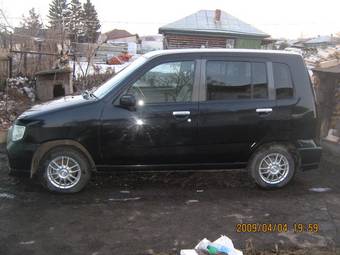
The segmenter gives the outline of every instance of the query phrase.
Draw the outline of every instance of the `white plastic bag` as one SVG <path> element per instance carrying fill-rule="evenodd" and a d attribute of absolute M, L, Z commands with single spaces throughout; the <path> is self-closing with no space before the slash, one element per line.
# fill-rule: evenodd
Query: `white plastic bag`
<path fill-rule="evenodd" d="M 215 244 L 223 246 L 229 248 L 227 249 L 231 251 L 227 254 L 230 255 L 243 255 L 243 252 L 234 248 L 234 246 L 232 240 L 226 236 L 222 235 L 222 236 L 213 242 L 212 244 Z"/>
<path fill-rule="evenodd" d="M 207 246 L 212 242 L 205 238 L 199 242 L 195 247 L 195 250 L 207 250 Z"/>

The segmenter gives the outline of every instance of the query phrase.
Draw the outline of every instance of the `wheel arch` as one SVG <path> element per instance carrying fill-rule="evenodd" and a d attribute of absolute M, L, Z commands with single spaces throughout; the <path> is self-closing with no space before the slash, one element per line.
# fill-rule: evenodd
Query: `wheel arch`
<path fill-rule="evenodd" d="M 251 148 L 251 151 L 250 156 L 248 162 L 250 162 L 252 158 L 255 154 L 258 151 L 263 149 L 263 148 L 272 146 L 277 145 L 285 146 L 292 155 L 294 159 L 294 161 L 296 165 L 296 169 L 299 169 L 301 165 L 301 158 L 296 145 L 295 142 L 282 140 L 283 141 L 275 141 L 260 143 Z"/>
<path fill-rule="evenodd" d="M 59 140 L 49 141 L 41 144 L 35 152 L 32 158 L 30 173 L 31 178 L 35 175 L 39 167 L 41 159 L 42 159 L 45 154 L 53 148 L 57 147 L 58 146 L 68 146 L 73 147 L 80 151 L 80 152 L 84 154 L 89 161 L 91 167 L 91 171 L 95 171 L 96 170 L 95 163 L 92 157 L 86 148 L 80 143 L 74 140 L 66 139 L 61 139 L 63 140 Z"/>

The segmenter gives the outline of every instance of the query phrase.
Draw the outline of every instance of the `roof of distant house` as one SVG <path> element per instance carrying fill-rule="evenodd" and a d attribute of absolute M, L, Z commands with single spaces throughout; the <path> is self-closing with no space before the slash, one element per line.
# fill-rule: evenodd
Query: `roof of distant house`
<path fill-rule="evenodd" d="M 163 39 L 163 36 L 161 35 L 148 35 L 144 36 L 140 36 L 140 39 L 143 41 L 158 41 Z"/>
<path fill-rule="evenodd" d="M 159 33 L 170 32 L 183 33 L 206 34 L 210 34 L 239 35 L 243 35 L 264 38 L 270 36 L 249 24 L 244 22 L 233 16 L 223 11 L 218 10 L 200 10 L 200 11 L 169 24 L 163 26 L 159 28 Z M 216 11 L 220 11 L 220 17 L 216 18 Z"/>
<path fill-rule="evenodd" d="M 308 40 L 303 43 L 307 44 L 311 44 L 326 43 L 330 43 L 334 41 L 334 39 L 337 39 L 337 37 L 329 36 L 330 35 L 326 35 L 324 36 L 319 36 L 315 38 Z"/>
<path fill-rule="evenodd" d="M 125 30 L 119 29 L 114 29 L 110 31 L 105 33 L 106 37 L 107 35 L 107 40 L 111 40 L 123 38 L 134 36 L 136 36 L 136 34 L 132 34 L 129 32 Z"/>

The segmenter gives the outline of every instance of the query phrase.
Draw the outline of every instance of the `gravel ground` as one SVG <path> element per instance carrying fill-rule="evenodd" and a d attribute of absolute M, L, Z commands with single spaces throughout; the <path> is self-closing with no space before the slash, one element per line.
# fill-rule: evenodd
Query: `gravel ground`
<path fill-rule="evenodd" d="M 63 195 L 48 193 L 35 180 L 7 176 L 8 166 L 4 146 L 0 146 L 0 254 L 88 254 L 92 255 L 109 254 L 179 254 L 180 249 L 192 248 L 205 237 L 211 240 L 217 239 L 222 234 L 229 236 L 233 241 L 235 246 L 248 254 L 265 254 L 328 254 L 339 254 L 340 242 L 339 228 L 340 224 L 340 157 L 325 153 L 319 170 L 298 173 L 295 180 L 286 188 L 273 191 L 261 190 L 251 182 L 245 171 L 237 170 L 220 173 L 156 173 L 142 174 L 131 173 L 95 176 L 84 192 L 72 195 Z M 278 232 L 238 233 L 236 227 L 238 223 L 277 224 L 287 224 L 288 232 Z M 294 232 L 293 223 L 310 224 L 318 224 L 319 230 L 316 234 L 305 231 L 301 233 Z"/>

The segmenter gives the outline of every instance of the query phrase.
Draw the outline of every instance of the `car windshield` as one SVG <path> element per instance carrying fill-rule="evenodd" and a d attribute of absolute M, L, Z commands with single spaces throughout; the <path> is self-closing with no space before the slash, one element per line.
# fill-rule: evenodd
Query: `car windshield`
<path fill-rule="evenodd" d="M 141 56 L 133 62 L 116 74 L 110 79 L 106 82 L 97 88 L 93 93 L 96 97 L 101 98 L 105 96 L 108 93 L 118 84 L 130 74 L 135 70 L 145 63 L 148 60 L 143 56 Z"/>

